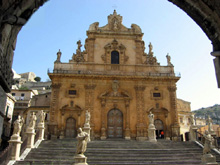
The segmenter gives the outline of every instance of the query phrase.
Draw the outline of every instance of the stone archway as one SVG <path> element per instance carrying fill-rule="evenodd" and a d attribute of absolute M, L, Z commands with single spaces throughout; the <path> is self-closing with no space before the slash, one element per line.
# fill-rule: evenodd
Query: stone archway
<path fill-rule="evenodd" d="M 123 136 L 123 113 L 119 110 L 117 109 L 113 109 L 108 112 L 108 124 L 107 122 L 108 126 L 107 129 L 108 137 L 111 138 L 122 138 Z"/>
<path fill-rule="evenodd" d="M 73 118 L 71 117 L 67 119 L 66 122 L 65 137 L 70 138 L 75 138 L 76 136 L 76 120 Z"/>

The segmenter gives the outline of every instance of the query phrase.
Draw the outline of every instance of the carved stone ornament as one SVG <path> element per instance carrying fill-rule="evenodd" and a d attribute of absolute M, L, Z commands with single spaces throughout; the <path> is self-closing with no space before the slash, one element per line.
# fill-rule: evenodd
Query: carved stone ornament
<path fill-rule="evenodd" d="M 94 22 L 94 23 L 90 25 L 89 30 L 90 31 L 97 31 L 98 30 L 99 22 Z"/>
<path fill-rule="evenodd" d="M 119 31 L 121 29 L 122 23 L 122 16 L 118 15 L 115 9 L 113 13 L 114 14 L 109 15 L 108 18 L 108 23 L 110 27 L 111 30 L 115 31 Z"/>
<path fill-rule="evenodd" d="M 146 53 L 145 52 L 146 60 L 144 63 L 148 65 L 159 65 L 161 64 L 157 62 L 157 58 L 152 55 L 154 54 L 152 50 L 153 48 L 152 44 L 150 43 L 148 47 L 149 47 L 149 53 L 148 54 Z"/>
<path fill-rule="evenodd" d="M 72 59 L 73 61 L 78 62 L 84 62 L 85 61 L 84 56 L 85 52 L 81 52 L 81 49 L 82 45 L 80 39 L 77 43 L 78 47 L 76 51 L 76 54 L 73 54 Z"/>

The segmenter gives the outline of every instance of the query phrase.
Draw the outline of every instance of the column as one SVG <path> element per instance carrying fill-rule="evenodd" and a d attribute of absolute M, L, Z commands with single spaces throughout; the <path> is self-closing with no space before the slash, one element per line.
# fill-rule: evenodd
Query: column
<path fill-rule="evenodd" d="M 126 140 L 130 140 L 131 139 L 130 134 L 130 107 L 129 109 L 130 101 L 128 100 L 125 101 L 126 115 L 126 123 L 125 134 L 125 138 Z"/>
<path fill-rule="evenodd" d="M 95 125 L 94 120 L 94 104 L 95 100 L 94 102 L 95 95 L 94 97 L 95 91 L 95 89 L 96 85 L 94 84 L 86 84 L 85 86 L 84 84 L 85 92 L 85 109 L 89 111 L 91 116 L 90 120 L 91 136 L 90 134 L 91 139 L 94 139 L 94 129 Z"/>
<path fill-rule="evenodd" d="M 105 124 L 105 110 L 106 100 L 102 99 L 101 102 L 101 140 L 103 140 L 107 138 Z"/>
<path fill-rule="evenodd" d="M 59 115 L 56 114 L 59 114 L 59 109 L 56 107 L 59 107 L 59 101 L 58 96 L 59 98 L 59 92 L 61 85 L 60 83 L 52 83 L 52 90 L 51 97 L 50 114 L 50 120 L 49 124 L 50 122 L 49 129 L 50 127 L 49 133 L 50 131 L 51 137 L 52 139 L 56 139 L 57 137 L 58 132 L 57 130 L 57 126 Z"/>
<path fill-rule="evenodd" d="M 169 86 L 168 89 L 170 93 L 170 107 L 171 107 L 170 111 L 172 115 L 171 114 L 171 118 L 174 117 L 174 119 L 172 123 L 171 129 L 172 131 L 172 135 L 171 133 L 172 140 L 178 141 L 181 140 L 179 136 L 180 134 L 180 127 L 178 119 L 178 115 L 176 103 L 176 85 L 171 85 L 173 86 Z"/>
<path fill-rule="evenodd" d="M 145 86 L 141 85 L 137 85 L 133 88 L 135 88 L 136 94 L 136 102 L 137 118 L 137 135 L 136 140 L 146 140 L 147 138 L 147 128 L 145 122 L 144 105 L 144 94 Z"/>
<path fill-rule="evenodd" d="M 65 109 L 62 109 L 61 112 L 61 119 L 62 125 L 60 134 L 59 139 L 63 139 L 65 137 L 64 132 L 64 128 L 63 123 L 64 125 L 64 119 Z"/>
<path fill-rule="evenodd" d="M 142 61 L 142 57 L 144 52 L 143 41 L 139 40 L 137 40 L 135 41 L 136 47 L 135 52 L 136 50 L 136 57 L 135 55 L 136 59 L 136 64 L 142 64 L 143 62 Z M 140 70 L 139 70 L 137 71 L 142 71 Z"/>

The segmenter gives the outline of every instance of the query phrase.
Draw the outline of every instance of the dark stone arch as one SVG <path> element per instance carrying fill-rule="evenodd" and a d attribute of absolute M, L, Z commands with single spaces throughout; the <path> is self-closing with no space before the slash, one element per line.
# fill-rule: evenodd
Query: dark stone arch
<path fill-rule="evenodd" d="M 167 1 L 171 2 L 180 8 L 186 13 L 197 23 L 207 36 L 212 42 L 213 46 L 213 51 L 219 51 L 220 49 L 220 11 L 220 1 L 216 0 L 212 0 L 212 2 L 211 2 L 207 0 L 189 0 L 185 1 L 181 0 L 169 0 Z"/>

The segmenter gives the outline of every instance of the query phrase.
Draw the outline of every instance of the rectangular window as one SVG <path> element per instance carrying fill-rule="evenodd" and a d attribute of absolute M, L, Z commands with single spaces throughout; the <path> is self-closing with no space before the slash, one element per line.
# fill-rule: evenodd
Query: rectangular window
<path fill-rule="evenodd" d="M 24 97 L 26 95 L 23 93 L 21 93 L 21 96 Z"/>
<path fill-rule="evenodd" d="M 12 93 L 12 96 L 15 96 L 15 93 Z"/>
<path fill-rule="evenodd" d="M 69 95 L 76 95 L 77 91 L 75 90 L 69 90 Z"/>
<path fill-rule="evenodd" d="M 161 94 L 159 93 L 153 93 L 153 97 L 161 97 Z"/>

